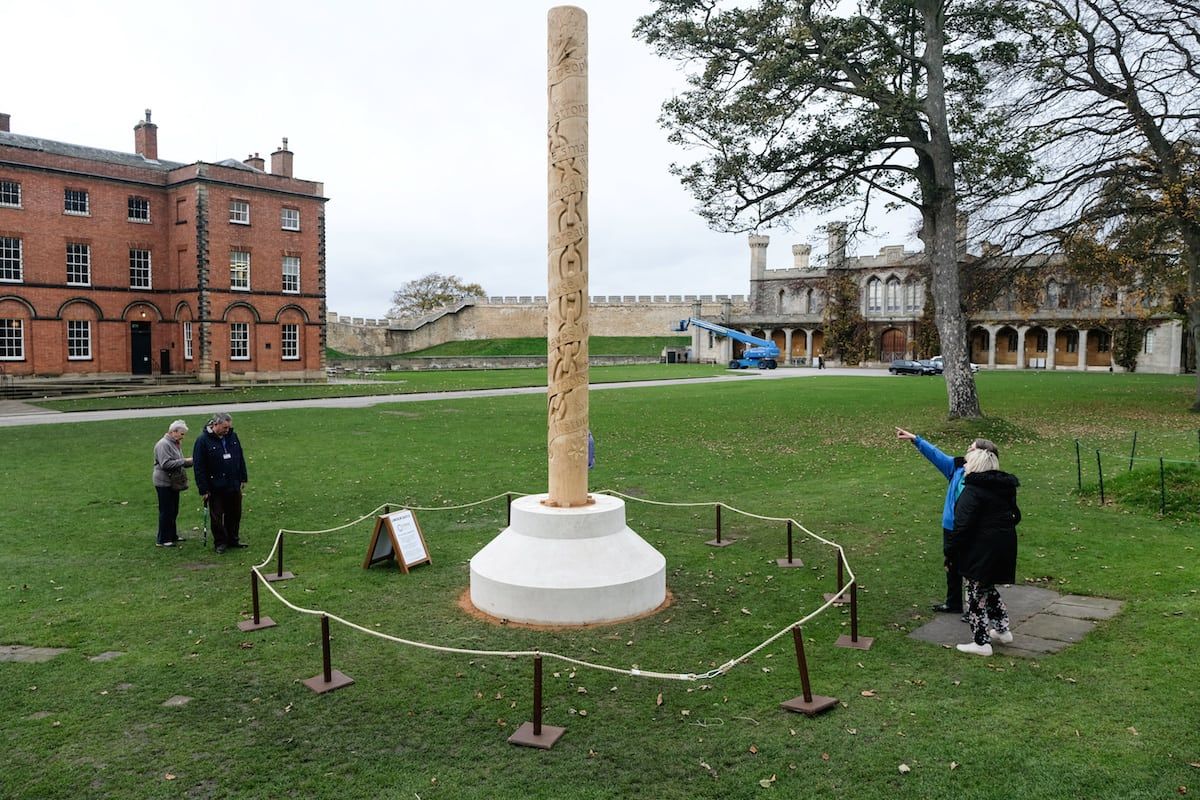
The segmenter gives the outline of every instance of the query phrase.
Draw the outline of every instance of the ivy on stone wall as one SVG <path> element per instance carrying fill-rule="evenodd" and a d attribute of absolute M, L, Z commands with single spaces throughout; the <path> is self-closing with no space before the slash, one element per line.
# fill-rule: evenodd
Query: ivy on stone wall
<path fill-rule="evenodd" d="M 824 348 L 838 356 L 844 365 L 856 365 L 873 358 L 872 338 L 869 326 L 860 312 L 860 290 L 857 282 L 849 275 L 843 273 L 829 276 L 826 285 L 827 302 L 824 315 Z"/>
<path fill-rule="evenodd" d="M 1136 372 L 1137 362 L 1147 330 L 1155 326 L 1152 322 L 1141 319 L 1125 319 L 1113 326 L 1112 339 L 1112 352 L 1114 362 L 1130 372 Z"/>
<path fill-rule="evenodd" d="M 940 337 L 934 319 L 934 305 L 931 293 L 926 293 L 923 311 L 915 326 L 914 341 L 917 354 L 922 358 L 928 358 L 941 353 Z"/>

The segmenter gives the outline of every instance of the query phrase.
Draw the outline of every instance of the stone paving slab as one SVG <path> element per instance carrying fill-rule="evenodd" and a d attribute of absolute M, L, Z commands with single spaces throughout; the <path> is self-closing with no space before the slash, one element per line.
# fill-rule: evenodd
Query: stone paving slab
<path fill-rule="evenodd" d="M 1026 620 L 1019 629 L 1022 633 L 1046 639 L 1069 643 L 1074 643 L 1080 641 L 1090 631 L 1095 627 L 1095 623 L 1089 620 L 1084 620 L 1047 613 L 1040 613 Z"/>
<path fill-rule="evenodd" d="M 1046 613 L 1053 614 L 1060 616 L 1093 621 L 1109 619 L 1115 616 L 1120 612 L 1104 608 L 1092 607 L 1066 603 L 1059 601 L 1051 604 L 1045 609 Z"/>
<path fill-rule="evenodd" d="M 166 707 L 181 707 L 189 703 L 193 699 L 186 696 L 176 695 L 163 702 L 162 705 Z"/>
<path fill-rule="evenodd" d="M 0 645 L 0 661 L 32 663 L 46 662 L 63 653 L 68 652 L 66 648 L 32 647 L 21 645 Z"/>
<path fill-rule="evenodd" d="M 1123 605 L 1121 601 L 1104 598 L 1093 598 L 1075 595 L 1062 596 L 1052 590 L 1038 586 L 1015 585 L 998 587 L 1009 612 L 1014 641 L 1006 645 L 992 643 L 996 654 L 1035 658 L 1057 652 L 1082 639 L 1096 625 L 1096 621 L 1111 618 L 1119 612 Z M 935 614 L 930 621 L 909 633 L 910 638 L 946 646 L 970 641 L 970 627 L 955 614 Z"/>

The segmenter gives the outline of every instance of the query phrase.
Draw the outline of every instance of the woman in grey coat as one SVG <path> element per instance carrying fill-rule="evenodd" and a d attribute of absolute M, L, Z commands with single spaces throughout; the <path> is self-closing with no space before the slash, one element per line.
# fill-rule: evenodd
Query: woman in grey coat
<path fill-rule="evenodd" d="M 188 431 L 188 427 L 182 419 L 171 423 L 167 432 L 154 446 L 154 464 L 152 479 L 158 498 L 159 519 L 156 545 L 162 547 L 174 547 L 180 540 L 177 533 L 176 523 L 179 507 L 179 494 L 188 487 L 185 468 L 192 465 L 193 459 L 182 455 L 180 443 Z"/>

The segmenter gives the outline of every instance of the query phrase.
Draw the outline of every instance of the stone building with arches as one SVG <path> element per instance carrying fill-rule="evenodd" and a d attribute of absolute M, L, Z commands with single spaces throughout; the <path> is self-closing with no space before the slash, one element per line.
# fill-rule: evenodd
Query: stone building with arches
<path fill-rule="evenodd" d="M 1138 372 L 1180 373 L 1188 362 L 1183 325 L 1175 315 L 1158 312 L 1167 298 L 1147 297 L 1121 287 L 1083 286 L 1070 277 L 1057 256 L 986 261 L 961 249 L 964 262 L 975 262 L 981 271 L 1004 269 L 1006 275 L 1021 273 L 1026 279 L 1022 291 L 1010 284 L 967 318 L 971 361 L 987 368 L 1040 369 L 1123 370 L 1114 357 L 1114 341 L 1117 336 L 1136 337 L 1131 347 Z M 831 360 L 825 346 L 831 288 L 840 280 L 870 335 L 865 364 L 885 365 L 895 358 L 926 358 L 936 354 L 936 345 L 922 347 L 922 326 L 932 325 L 931 312 L 926 311 L 929 269 L 922 252 L 906 250 L 902 245 L 884 246 L 877 255 L 847 257 L 845 229 L 834 226 L 829 233 L 827 255 L 814 262 L 809 244 L 792 246 L 793 266 L 777 269 L 767 269 L 768 236 L 750 235 L 750 301 L 740 309 L 727 304 L 713 321 L 774 342 L 780 348 L 783 364 L 812 366 L 817 354 Z M 696 329 L 693 333 L 693 350 L 701 360 L 725 364 L 744 346 Z"/>
<path fill-rule="evenodd" d="M 294 178 L 287 140 L 267 160 L 255 154 L 242 161 L 180 163 L 158 159 L 157 129 L 148 112 L 134 129 L 134 154 L 104 150 L 11 133 L 9 115 L 0 113 L 0 371 L 19 376 L 98 376 L 187 374 L 210 380 L 218 368 L 226 375 L 247 379 L 324 379 L 325 231 L 323 184 Z"/>

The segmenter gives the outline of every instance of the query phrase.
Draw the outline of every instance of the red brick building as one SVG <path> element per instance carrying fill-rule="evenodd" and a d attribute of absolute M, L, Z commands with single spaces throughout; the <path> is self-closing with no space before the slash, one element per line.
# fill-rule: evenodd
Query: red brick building
<path fill-rule="evenodd" d="M 223 375 L 249 379 L 324 379 L 325 231 L 323 184 L 294 178 L 287 140 L 271 156 L 270 173 L 257 153 L 244 161 L 177 163 L 158 159 L 157 130 L 148 113 L 134 129 L 135 153 L 130 154 L 12 134 L 8 114 L 0 114 L 0 369 L 11 375 L 112 375 L 185 373 L 209 380 L 219 364 Z"/>

